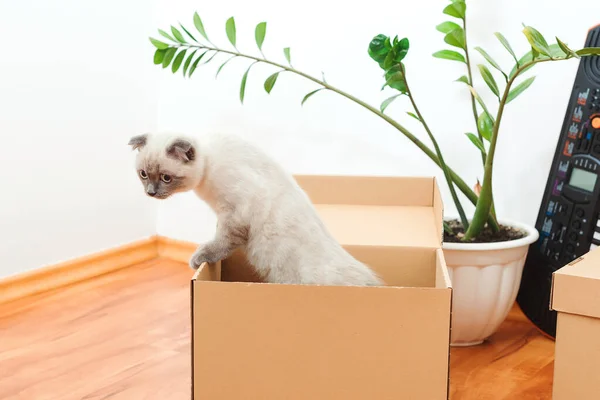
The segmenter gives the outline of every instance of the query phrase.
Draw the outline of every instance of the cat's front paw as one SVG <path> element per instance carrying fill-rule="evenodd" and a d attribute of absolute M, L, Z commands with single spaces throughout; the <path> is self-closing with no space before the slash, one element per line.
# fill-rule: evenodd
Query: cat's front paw
<path fill-rule="evenodd" d="M 198 248 L 195 252 L 190 259 L 189 264 L 192 269 L 196 270 L 204 263 L 214 264 L 221 260 L 220 254 L 214 250 L 210 250 L 215 246 L 207 245 Z"/>
<path fill-rule="evenodd" d="M 204 249 L 199 248 L 192 256 L 189 261 L 189 265 L 193 270 L 197 270 L 203 263 L 207 261 L 206 256 L 203 250 Z"/>

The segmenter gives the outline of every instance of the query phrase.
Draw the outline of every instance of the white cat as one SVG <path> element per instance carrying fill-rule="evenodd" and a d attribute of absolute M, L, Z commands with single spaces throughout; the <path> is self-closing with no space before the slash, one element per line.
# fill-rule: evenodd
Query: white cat
<path fill-rule="evenodd" d="M 138 175 L 148 195 L 162 200 L 175 193 L 192 190 L 216 212 L 218 222 L 214 240 L 199 246 L 189 261 L 191 268 L 196 269 L 204 262 L 214 263 L 230 256 L 235 249 L 242 248 L 248 260 L 265 282 L 295 284 L 370 286 L 383 285 L 379 277 L 368 267 L 351 256 L 328 232 L 307 195 L 290 175 L 262 151 L 236 136 L 216 135 L 196 139 L 185 135 L 161 133 L 133 136 L 128 144 L 139 151 L 136 162 Z"/>

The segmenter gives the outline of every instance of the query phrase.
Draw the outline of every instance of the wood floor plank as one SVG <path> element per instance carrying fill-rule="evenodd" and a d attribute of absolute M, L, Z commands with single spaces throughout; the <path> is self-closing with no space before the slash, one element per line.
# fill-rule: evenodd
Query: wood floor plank
<path fill-rule="evenodd" d="M 129 400 L 177 400 L 190 398 L 190 349 L 189 285 L 192 272 L 185 264 L 166 260 L 154 260 L 57 290 L 0 305 L 0 400 L 97 400 L 106 399 Z M 451 352 L 451 400 L 517 399 L 521 400 L 550 399 L 553 368 L 554 342 L 540 335 L 522 315 L 518 309 L 514 309 L 496 334 L 486 344 L 468 348 L 453 348 Z"/>

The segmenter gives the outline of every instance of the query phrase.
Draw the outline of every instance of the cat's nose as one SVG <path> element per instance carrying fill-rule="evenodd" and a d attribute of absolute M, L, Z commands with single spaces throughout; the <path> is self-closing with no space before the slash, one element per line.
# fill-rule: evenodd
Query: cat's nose
<path fill-rule="evenodd" d="M 149 183 L 146 189 L 147 194 L 152 197 L 156 195 L 156 191 L 153 184 Z"/>

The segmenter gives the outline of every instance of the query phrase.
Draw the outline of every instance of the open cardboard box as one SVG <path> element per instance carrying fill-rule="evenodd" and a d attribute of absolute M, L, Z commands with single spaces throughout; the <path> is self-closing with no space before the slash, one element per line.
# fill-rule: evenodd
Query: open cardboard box
<path fill-rule="evenodd" d="M 596 400 L 600 398 L 600 248 L 596 248 L 562 268 L 553 273 L 551 304 L 551 308 L 557 312 L 557 328 L 556 332 L 553 395 L 553 400 Z"/>
<path fill-rule="evenodd" d="M 375 400 L 398 399 L 435 400 L 448 398 L 449 374 L 449 354 L 452 290 L 441 247 L 443 206 L 435 178 L 356 177 L 346 176 L 297 176 L 296 180 L 309 196 L 329 230 L 351 254 L 374 269 L 386 282 L 386 287 L 342 287 L 276 284 L 262 283 L 255 277 L 242 252 L 214 265 L 202 265 L 193 278 L 191 286 L 192 326 L 192 399 L 331 400 Z"/>

